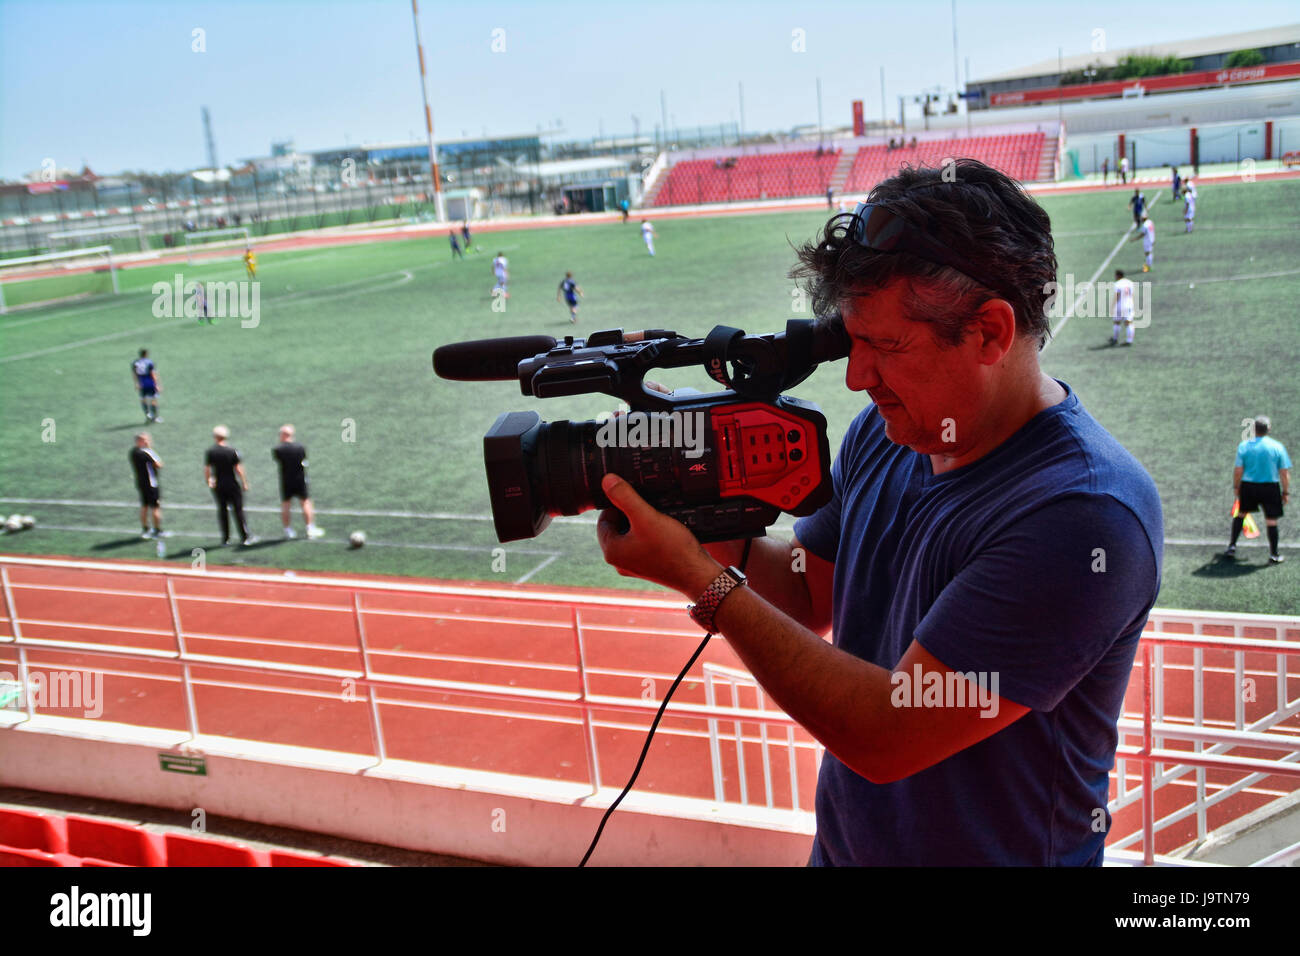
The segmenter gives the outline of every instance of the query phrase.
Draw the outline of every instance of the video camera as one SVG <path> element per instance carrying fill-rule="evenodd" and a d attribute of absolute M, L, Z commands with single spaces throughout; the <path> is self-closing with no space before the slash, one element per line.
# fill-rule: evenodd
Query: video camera
<path fill-rule="evenodd" d="M 779 393 L 804 381 L 819 364 L 849 355 L 849 339 L 838 314 L 814 320 L 789 320 L 785 332 L 752 336 L 732 327 L 717 326 L 703 339 L 691 339 L 668 330 L 600 331 L 583 340 L 568 336 L 562 342 L 540 335 L 461 342 L 438 347 L 433 356 L 434 371 L 442 378 L 463 381 L 518 380 L 523 395 L 545 398 L 600 392 L 625 401 L 630 410 L 605 420 L 543 422 L 535 411 L 501 413 L 484 437 L 484 451 L 495 529 L 501 543 L 537 536 L 556 514 L 571 515 L 612 505 L 600 489 L 603 476 L 612 471 L 630 482 L 651 505 L 685 524 L 702 543 L 761 536 L 782 511 L 797 515 L 811 514 L 831 498 L 830 455 L 824 417 L 817 405 Z M 687 388 L 666 394 L 645 386 L 644 377 L 650 369 L 685 367 L 699 363 L 725 391 L 706 394 Z"/>

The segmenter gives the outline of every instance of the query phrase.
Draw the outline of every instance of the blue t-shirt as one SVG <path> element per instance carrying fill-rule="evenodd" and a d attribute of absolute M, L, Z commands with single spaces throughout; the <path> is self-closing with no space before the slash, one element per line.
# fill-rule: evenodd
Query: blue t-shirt
<path fill-rule="evenodd" d="M 1238 447 L 1234 467 L 1243 467 L 1242 481 L 1257 483 L 1275 483 L 1280 481 L 1279 469 L 1291 469 L 1292 463 L 1283 445 L 1269 436 L 1261 436 L 1240 443 Z"/>
<path fill-rule="evenodd" d="M 817 835 L 811 861 L 818 865 L 1100 865 L 1109 816 L 1105 809 L 1121 709 L 1140 633 L 1159 590 L 1164 532 L 1157 488 L 1139 463 L 1086 412 L 1065 383 L 1067 399 L 1036 416 L 994 451 L 965 467 L 934 476 L 929 457 L 889 441 L 874 406 L 862 412 L 848 429 L 833 468 L 834 498 L 794 528 L 800 543 L 835 566 L 833 590 L 834 642 L 838 647 L 892 671 L 914 639 L 951 669 L 997 678 L 997 694 L 1031 710 L 996 734 L 908 778 L 875 785 L 826 752 L 816 792 Z"/>
<path fill-rule="evenodd" d="M 136 376 L 139 387 L 143 388 L 154 387 L 156 384 L 154 377 L 155 364 L 151 359 L 142 357 L 135 360 L 132 363 L 133 372 Z"/>
<path fill-rule="evenodd" d="M 575 280 L 567 278 L 561 282 L 561 289 L 564 297 L 568 304 L 573 305 L 577 304 L 576 290 L 577 286 Z"/>

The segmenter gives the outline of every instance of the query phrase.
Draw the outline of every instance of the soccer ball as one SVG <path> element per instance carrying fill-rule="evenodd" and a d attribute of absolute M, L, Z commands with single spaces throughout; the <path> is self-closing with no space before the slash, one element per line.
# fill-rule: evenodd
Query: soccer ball
<path fill-rule="evenodd" d="M 34 517 L 29 515 L 20 516 L 23 529 L 31 529 L 36 524 Z"/>
<path fill-rule="evenodd" d="M 357 530 L 351 533 L 349 537 L 350 546 L 355 549 L 363 547 L 366 541 L 366 536 L 364 531 Z"/>
<path fill-rule="evenodd" d="M 22 520 L 20 515 L 15 514 L 8 517 L 4 523 L 4 528 L 7 533 L 15 533 L 22 530 Z"/>

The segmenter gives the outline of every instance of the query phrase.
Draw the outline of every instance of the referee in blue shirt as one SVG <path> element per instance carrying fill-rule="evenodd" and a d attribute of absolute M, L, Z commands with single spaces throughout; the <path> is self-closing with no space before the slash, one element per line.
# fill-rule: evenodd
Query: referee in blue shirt
<path fill-rule="evenodd" d="M 1262 507 L 1265 517 L 1271 564 L 1279 564 L 1285 559 L 1279 552 L 1278 520 L 1283 516 L 1285 503 L 1289 498 L 1289 470 L 1292 464 L 1284 445 L 1267 435 L 1271 426 L 1270 418 L 1260 415 L 1254 421 L 1255 437 L 1239 444 L 1236 455 L 1233 479 L 1234 493 L 1241 505 L 1233 521 L 1230 544 L 1224 555 L 1229 558 L 1235 558 L 1236 543 L 1241 532 L 1245 516 Z"/>

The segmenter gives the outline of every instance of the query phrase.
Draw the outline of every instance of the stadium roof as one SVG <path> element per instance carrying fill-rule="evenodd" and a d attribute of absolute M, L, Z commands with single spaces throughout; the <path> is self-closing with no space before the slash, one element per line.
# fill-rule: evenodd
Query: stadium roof
<path fill-rule="evenodd" d="M 526 164 L 528 169 L 535 169 L 540 177 L 549 177 L 614 171 L 618 174 L 625 174 L 628 166 L 628 159 L 618 157 L 593 157 L 584 158 L 548 161 Z"/>
<path fill-rule="evenodd" d="M 1300 23 L 1284 26 L 1153 45 L 1066 56 L 1060 60 L 1053 58 L 1020 68 L 986 76 L 971 81 L 971 86 L 981 83 L 1045 76 L 1053 76 L 1060 72 L 1078 71 L 1092 65 L 1115 66 L 1122 57 L 1133 55 L 1174 56 L 1185 58 L 1294 43 L 1300 44 Z M 1300 60 L 1300 47 L 1296 57 Z"/>
<path fill-rule="evenodd" d="M 427 138 L 412 140 L 355 143 L 347 145 L 301 151 L 310 154 L 325 152 L 340 152 L 349 150 L 362 151 L 376 151 L 413 148 L 427 148 L 428 142 Z M 458 144 L 472 144 L 486 142 L 507 142 L 519 140 L 535 140 L 544 134 L 533 132 L 523 133 L 451 138 L 447 137 L 435 136 L 435 146 L 440 147 Z"/>

